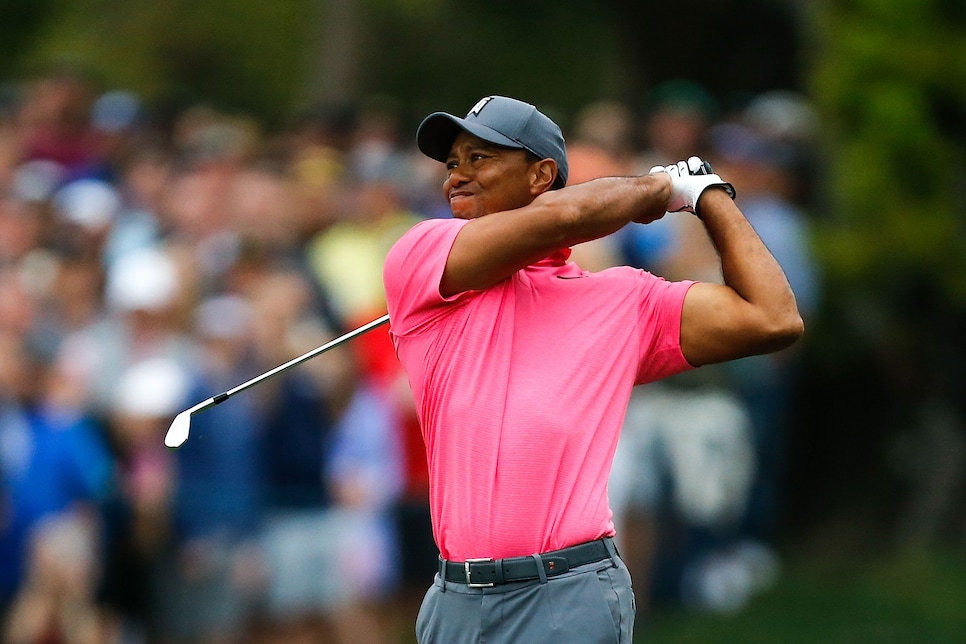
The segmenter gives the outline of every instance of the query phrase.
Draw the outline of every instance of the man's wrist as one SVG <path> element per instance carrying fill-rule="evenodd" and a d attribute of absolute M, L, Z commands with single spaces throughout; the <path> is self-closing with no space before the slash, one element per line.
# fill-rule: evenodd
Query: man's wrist
<path fill-rule="evenodd" d="M 641 202 L 642 211 L 640 215 L 632 220 L 636 223 L 645 224 L 661 218 L 666 212 L 673 193 L 673 185 L 671 177 L 665 173 L 656 173 L 639 177 L 643 198 Z"/>
<path fill-rule="evenodd" d="M 702 191 L 695 205 L 695 210 L 694 214 L 700 219 L 704 219 L 706 214 L 712 214 L 721 208 L 724 204 L 729 203 L 733 204 L 733 200 L 725 186 L 719 184 L 709 186 Z"/>
<path fill-rule="evenodd" d="M 666 211 L 673 193 L 673 181 L 670 175 L 666 173 L 659 173 L 651 175 L 645 175 L 649 178 L 651 178 L 658 183 L 655 190 L 661 209 L 662 208 Z"/>

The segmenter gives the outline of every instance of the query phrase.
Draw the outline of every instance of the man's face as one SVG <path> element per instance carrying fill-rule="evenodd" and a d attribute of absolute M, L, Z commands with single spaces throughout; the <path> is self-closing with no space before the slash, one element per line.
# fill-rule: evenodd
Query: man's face
<path fill-rule="evenodd" d="M 536 196 L 532 189 L 534 178 L 534 162 L 525 150 L 513 149 L 491 144 L 465 131 L 460 133 L 454 142 L 446 162 L 447 174 L 443 184 L 444 192 L 455 218 L 472 219 L 491 213 L 515 209 L 529 204 Z"/>

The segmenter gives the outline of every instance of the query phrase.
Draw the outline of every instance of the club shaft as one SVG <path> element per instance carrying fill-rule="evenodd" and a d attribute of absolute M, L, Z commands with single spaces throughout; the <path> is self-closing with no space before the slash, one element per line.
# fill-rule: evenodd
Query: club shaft
<path fill-rule="evenodd" d="M 315 357 L 354 338 L 389 322 L 389 315 L 386 314 L 339 337 L 268 371 L 210 399 L 211 405 L 219 404 L 231 396 L 247 389 L 263 381 Z"/>

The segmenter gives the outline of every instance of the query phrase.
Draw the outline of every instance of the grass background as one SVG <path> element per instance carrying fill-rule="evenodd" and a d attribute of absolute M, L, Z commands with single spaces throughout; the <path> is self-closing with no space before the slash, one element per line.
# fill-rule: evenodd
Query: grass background
<path fill-rule="evenodd" d="M 830 559 L 811 554 L 787 554 L 780 578 L 770 590 L 756 597 L 739 613 L 732 615 L 699 614 L 681 609 L 657 608 L 635 631 L 635 642 L 654 644 L 724 643 L 839 644 L 877 644 L 966 643 L 966 548 L 930 547 L 906 549 L 902 552 L 868 557 L 840 556 Z"/>

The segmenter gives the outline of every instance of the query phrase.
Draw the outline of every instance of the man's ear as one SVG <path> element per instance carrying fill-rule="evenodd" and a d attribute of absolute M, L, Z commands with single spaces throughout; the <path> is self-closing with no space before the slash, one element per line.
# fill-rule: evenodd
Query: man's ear
<path fill-rule="evenodd" d="M 557 164 L 553 159 L 547 158 L 533 163 L 531 167 L 531 192 L 536 195 L 545 192 L 551 188 L 557 175 Z"/>

